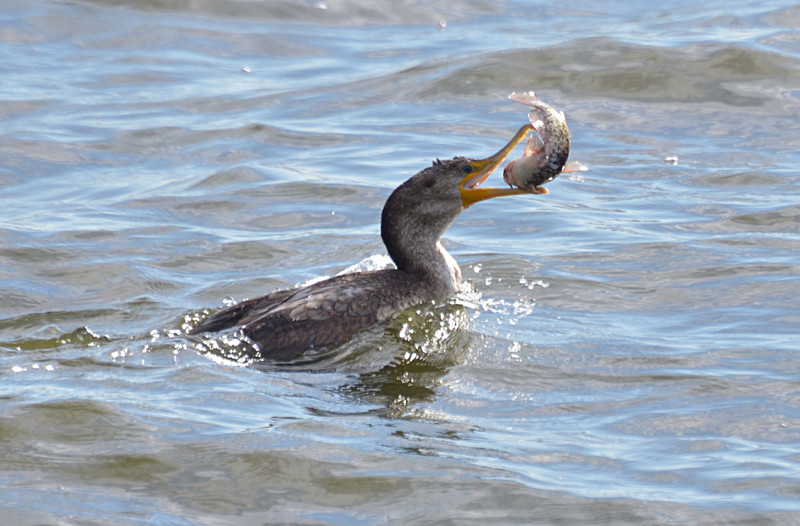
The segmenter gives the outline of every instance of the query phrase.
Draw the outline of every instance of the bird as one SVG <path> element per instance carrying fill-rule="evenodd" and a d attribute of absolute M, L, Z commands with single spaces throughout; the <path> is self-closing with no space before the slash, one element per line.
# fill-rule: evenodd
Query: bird
<path fill-rule="evenodd" d="M 478 202 L 497 197 L 531 193 L 548 193 L 545 188 L 481 188 L 482 184 L 533 127 L 526 125 L 519 129 L 511 140 L 495 154 L 485 159 L 462 157 L 436 161 L 397 187 L 386 201 L 381 217 L 381 237 L 396 268 L 350 273 L 336 276 L 301 287 L 276 291 L 261 297 L 245 300 L 212 314 L 187 331 L 192 334 L 216 332 L 231 329 L 250 344 L 245 358 L 259 362 L 288 362 L 313 349 L 329 348 L 343 344 L 356 333 L 389 319 L 399 312 L 418 304 L 461 291 L 461 272 L 457 262 L 442 246 L 441 239 L 446 230 L 463 210 Z"/>

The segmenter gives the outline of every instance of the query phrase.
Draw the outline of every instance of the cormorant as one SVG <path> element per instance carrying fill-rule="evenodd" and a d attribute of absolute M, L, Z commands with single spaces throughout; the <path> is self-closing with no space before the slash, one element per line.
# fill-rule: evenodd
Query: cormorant
<path fill-rule="evenodd" d="M 461 271 L 456 261 L 441 245 L 440 238 L 459 213 L 476 202 L 496 197 L 526 193 L 548 193 L 542 186 L 526 190 L 515 188 L 483 188 L 479 187 L 533 127 L 525 124 L 508 143 L 493 156 L 480 160 L 462 157 L 435 162 L 400 185 L 389 197 L 382 211 L 381 237 L 396 268 L 340 275 L 303 287 L 277 291 L 262 297 L 246 300 L 215 313 L 191 329 L 191 333 L 211 332 L 234 328 L 253 345 L 246 352 L 252 360 L 283 362 L 292 360 L 307 350 L 340 345 L 355 333 L 388 319 L 400 311 L 420 303 L 449 295 L 461 289 Z"/>

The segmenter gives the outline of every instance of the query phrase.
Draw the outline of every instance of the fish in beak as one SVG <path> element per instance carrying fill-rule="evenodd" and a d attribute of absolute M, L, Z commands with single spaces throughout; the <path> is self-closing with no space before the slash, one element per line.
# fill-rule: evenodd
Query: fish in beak
<path fill-rule="evenodd" d="M 535 193 L 548 194 L 548 190 L 542 187 L 537 187 L 531 190 L 516 188 L 494 188 L 490 187 L 484 188 L 479 187 L 506 158 L 511 152 L 526 136 L 534 127 L 530 124 L 523 125 L 510 141 L 500 150 L 495 154 L 485 159 L 477 160 L 472 159 L 468 161 L 473 170 L 463 178 L 459 186 L 463 207 L 466 208 L 477 202 L 501 196 Z"/>

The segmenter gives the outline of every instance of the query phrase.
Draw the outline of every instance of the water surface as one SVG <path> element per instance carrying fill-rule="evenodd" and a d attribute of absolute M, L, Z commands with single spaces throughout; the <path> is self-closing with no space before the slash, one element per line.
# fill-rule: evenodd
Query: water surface
<path fill-rule="evenodd" d="M 800 10 L 790 2 L 667 2 L 645 10 L 637 3 L 441 2 L 283 1 L 49 2 L 10 2 L 0 13 L 0 380 L 0 496 L 5 520 L 17 524 L 372 524 L 379 523 L 794 524 L 800 516 L 800 362 L 798 356 L 800 220 Z M 526 119 L 524 108 L 505 99 L 508 92 L 532 89 L 567 113 L 574 153 L 591 171 L 553 181 L 550 195 L 507 198 L 474 205 L 448 231 L 445 244 L 459 261 L 470 292 L 422 307 L 359 336 L 318 365 L 296 369 L 245 368 L 207 356 L 201 340 L 182 335 L 183 325 L 222 304 L 351 269 L 386 265 L 379 235 L 380 209 L 393 188 L 436 158 L 493 154 Z"/>

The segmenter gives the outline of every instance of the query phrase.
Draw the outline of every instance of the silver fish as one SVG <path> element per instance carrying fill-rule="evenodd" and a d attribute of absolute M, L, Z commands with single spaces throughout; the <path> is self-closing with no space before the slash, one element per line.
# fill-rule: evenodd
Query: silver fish
<path fill-rule="evenodd" d="M 577 160 L 567 163 L 570 147 L 570 136 L 564 114 L 543 102 L 533 91 L 524 93 L 513 92 L 509 95 L 510 99 L 533 107 L 528 116 L 532 126 L 539 136 L 532 135 L 527 143 L 523 156 L 508 163 L 504 170 L 503 178 L 506 183 L 534 193 L 547 193 L 541 185 L 552 180 L 562 173 L 589 170 Z"/>

